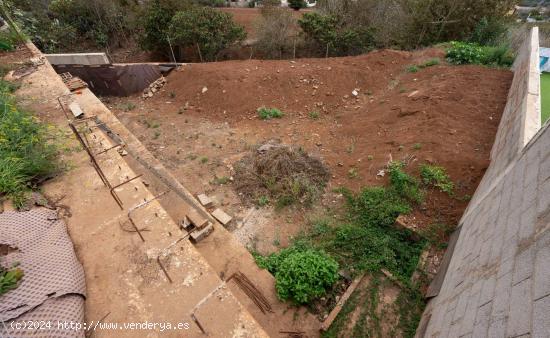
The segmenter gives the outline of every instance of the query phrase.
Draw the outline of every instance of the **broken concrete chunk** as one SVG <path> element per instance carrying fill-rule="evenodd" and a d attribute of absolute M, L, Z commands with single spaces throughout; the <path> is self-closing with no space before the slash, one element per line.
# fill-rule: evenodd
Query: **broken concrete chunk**
<path fill-rule="evenodd" d="M 225 213 L 222 209 L 218 208 L 211 213 L 213 217 L 214 217 L 221 223 L 225 226 L 226 225 L 232 220 L 232 217 Z"/>
<path fill-rule="evenodd" d="M 196 242 L 199 242 L 209 235 L 214 229 L 213 224 L 210 222 L 207 223 L 209 224 L 202 229 L 198 229 L 194 231 L 190 234 L 191 239 Z"/>
<path fill-rule="evenodd" d="M 71 111 L 74 117 L 79 117 L 83 115 L 84 113 L 80 107 L 80 105 L 76 102 L 71 102 L 73 103 L 69 104 L 69 108 Z"/>
<path fill-rule="evenodd" d="M 208 222 L 209 221 L 197 213 L 199 212 L 192 210 L 186 216 L 189 220 L 195 227 L 200 229 L 206 226 Z"/>
<path fill-rule="evenodd" d="M 208 207 L 212 206 L 213 202 L 211 198 L 210 198 L 205 194 L 200 194 L 196 197 L 200 200 L 199 201 L 204 207 Z"/>

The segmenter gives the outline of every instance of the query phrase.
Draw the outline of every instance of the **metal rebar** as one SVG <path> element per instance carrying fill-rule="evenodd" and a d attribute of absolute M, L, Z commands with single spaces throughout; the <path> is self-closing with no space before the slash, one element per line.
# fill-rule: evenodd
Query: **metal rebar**
<path fill-rule="evenodd" d="M 110 187 L 110 185 L 107 180 L 103 172 L 99 166 L 89 147 L 86 144 L 77 130 L 73 123 L 69 123 L 69 125 L 71 129 L 76 136 L 77 138 L 88 154 L 93 165 L 104 184 Z"/>
<path fill-rule="evenodd" d="M 206 335 L 206 331 L 205 330 L 200 323 L 194 313 L 193 314 L 192 312 L 191 317 L 193 320 L 197 325 L 201 331 L 202 333 Z"/>
<path fill-rule="evenodd" d="M 134 228 L 135 230 L 138 234 L 142 241 L 145 242 L 145 240 L 143 236 L 131 217 L 129 215 L 128 217 L 130 222 Z"/>
<path fill-rule="evenodd" d="M 105 149 L 101 151 L 96 153 L 95 155 L 98 155 L 108 152 L 108 151 L 118 147 L 120 147 L 123 145 L 121 144 L 117 144 L 113 146 Z"/>
<path fill-rule="evenodd" d="M 164 273 L 166 277 L 170 283 L 174 283 L 173 282 L 167 271 L 163 265 L 160 260 L 160 256 L 157 256 L 157 262 Z"/>

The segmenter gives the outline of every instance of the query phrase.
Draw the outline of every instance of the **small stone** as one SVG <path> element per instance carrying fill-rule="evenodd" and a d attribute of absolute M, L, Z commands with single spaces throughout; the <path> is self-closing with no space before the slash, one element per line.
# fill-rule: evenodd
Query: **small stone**
<path fill-rule="evenodd" d="M 203 87 L 201 92 L 204 94 L 205 93 L 209 90 L 208 89 L 205 85 L 205 87 Z"/>

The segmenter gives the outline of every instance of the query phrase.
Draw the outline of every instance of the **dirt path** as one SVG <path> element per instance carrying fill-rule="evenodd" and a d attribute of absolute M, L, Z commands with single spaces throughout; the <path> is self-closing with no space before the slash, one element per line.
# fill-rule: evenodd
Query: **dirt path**
<path fill-rule="evenodd" d="M 226 179 L 231 177 L 232 164 L 256 144 L 271 139 L 279 139 L 285 143 L 302 146 L 307 151 L 322 158 L 331 170 L 332 176 L 327 193 L 318 209 L 325 209 L 339 204 L 338 195 L 330 192 L 333 187 L 345 186 L 356 190 L 363 186 L 385 184 L 384 179 L 376 175 L 390 160 L 410 159 L 412 164 L 406 169 L 418 175 L 418 164 L 427 162 L 445 166 L 456 187 L 455 199 L 436 191 L 430 191 L 424 204 L 408 218 L 412 226 L 422 227 L 432 222 L 457 223 L 489 162 L 489 153 L 505 102 L 512 75 L 509 71 L 476 66 L 451 66 L 444 63 L 442 50 L 429 49 L 413 53 L 386 50 L 355 57 L 285 61 L 235 61 L 188 65 L 169 75 L 167 85 L 151 99 L 144 100 L 139 97 L 106 100 L 108 104 L 149 149 L 194 193 L 208 192 L 238 220 L 232 227 L 242 243 L 254 245 L 262 252 L 274 250 L 276 246 L 287 244 L 287 238 L 303 229 L 306 213 L 298 209 L 274 213 L 267 209 L 256 209 L 244 207 Z M 257 117 L 256 109 L 262 106 L 277 107 L 286 113 L 282 119 L 263 121 Z M 405 71 L 408 65 L 421 63 L 433 57 L 439 57 L 442 63 L 413 73 Z M 127 112 L 122 108 L 130 101 L 137 107 Z M 318 118 L 311 117 L 311 112 L 318 112 Z"/>

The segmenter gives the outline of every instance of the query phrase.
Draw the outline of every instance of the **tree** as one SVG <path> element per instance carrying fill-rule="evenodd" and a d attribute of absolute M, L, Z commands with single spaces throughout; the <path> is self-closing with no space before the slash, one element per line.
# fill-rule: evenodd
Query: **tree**
<path fill-rule="evenodd" d="M 182 47 L 196 47 L 202 60 L 215 60 L 218 53 L 232 44 L 242 41 L 247 37 L 243 27 L 234 23 L 231 14 L 223 12 L 207 7 L 193 7 L 188 10 L 177 12 L 172 19 L 169 28 L 169 34 L 174 43 Z"/>
<path fill-rule="evenodd" d="M 142 49 L 150 51 L 168 52 L 169 45 L 168 36 L 169 26 L 175 14 L 179 11 L 187 9 L 191 6 L 188 1 L 168 0 L 151 0 L 144 7 L 141 16 L 140 25 L 143 29 L 139 42 Z"/>
<path fill-rule="evenodd" d="M 310 13 L 305 13 L 298 22 L 304 33 L 306 38 L 314 42 L 321 51 L 325 51 L 326 54 L 347 55 L 359 54 L 370 50 L 374 45 L 374 41 L 370 28 L 359 25 L 350 25 L 341 17 L 334 15 L 325 15 L 314 12 Z"/>

